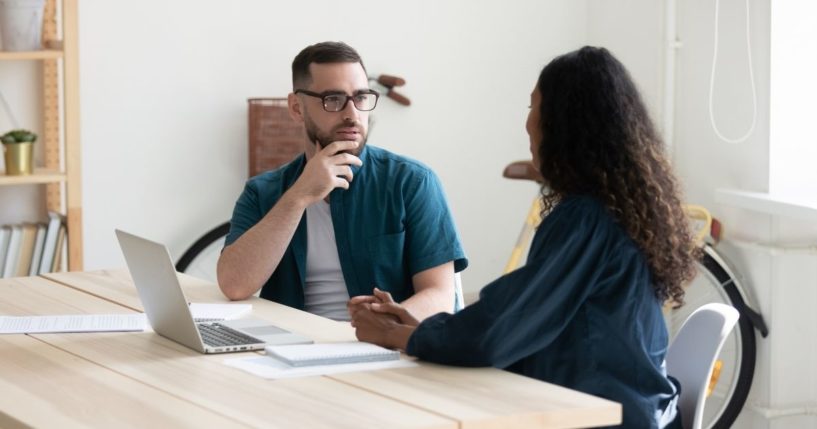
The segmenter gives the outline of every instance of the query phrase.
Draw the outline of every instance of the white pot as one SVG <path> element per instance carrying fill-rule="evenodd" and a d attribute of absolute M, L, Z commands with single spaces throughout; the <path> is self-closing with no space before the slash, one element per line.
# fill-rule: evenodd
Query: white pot
<path fill-rule="evenodd" d="M 41 49 L 41 35 L 45 0 L 0 0 L 0 35 L 2 39 L 2 46 L 4 51 L 28 51 Z"/>

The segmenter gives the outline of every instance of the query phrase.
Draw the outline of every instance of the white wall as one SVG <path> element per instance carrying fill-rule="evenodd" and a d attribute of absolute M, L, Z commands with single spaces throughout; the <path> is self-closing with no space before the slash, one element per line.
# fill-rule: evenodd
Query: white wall
<path fill-rule="evenodd" d="M 119 2 L 84 0 L 80 4 L 80 28 L 83 189 L 86 270 L 125 266 L 114 240 L 113 228 L 122 228 L 167 243 L 175 258 L 205 230 L 229 218 L 247 175 L 246 98 L 262 96 L 284 96 L 290 89 L 290 60 L 306 45 L 323 40 L 343 40 L 359 50 L 371 74 L 388 73 L 406 77 L 404 92 L 414 103 L 408 109 L 386 100 L 379 104 L 370 143 L 424 161 L 439 174 L 452 206 L 472 266 L 462 275 L 466 289 L 475 290 L 500 274 L 537 187 L 500 178 L 502 169 L 509 161 L 530 158 L 524 126 L 530 92 L 542 66 L 554 56 L 580 46 L 585 39 L 585 3 L 581 1 L 524 1 L 510 6 L 500 1 L 445 1 L 389 2 L 371 0 L 339 3 L 327 0 L 288 2 L 159 1 Z"/>
<path fill-rule="evenodd" d="M 777 143 L 770 150 L 770 191 L 782 195 L 797 196 L 817 202 L 817 170 L 813 167 L 817 157 L 817 135 L 814 131 L 813 121 L 816 110 L 812 105 L 817 96 L 817 56 L 803 53 L 814 51 L 817 31 L 813 21 L 817 14 L 817 2 L 774 2 L 772 6 L 772 17 L 771 24 L 774 34 L 772 41 L 771 99 L 770 138 Z"/>
<path fill-rule="evenodd" d="M 817 373 L 812 368 L 817 356 L 817 327 L 813 313 L 815 287 L 817 283 L 817 225 L 715 203 L 715 188 L 729 188 L 760 192 L 768 192 L 770 175 L 769 159 L 770 3 L 766 0 L 750 0 L 751 39 L 753 67 L 757 89 L 758 116 L 755 131 L 746 141 L 738 144 L 727 143 L 717 138 L 710 123 L 708 106 L 714 37 L 714 0 L 677 0 L 677 33 L 682 44 L 677 56 L 673 159 L 676 171 L 685 187 L 687 201 L 706 206 L 723 222 L 726 240 L 719 247 L 736 265 L 771 330 L 768 339 L 758 339 L 758 359 L 753 387 L 743 413 L 734 426 L 744 428 L 813 428 L 817 419 L 813 414 L 817 408 Z M 663 97 L 660 71 L 664 60 L 663 35 L 664 2 L 649 0 L 623 0 L 615 2 L 588 0 L 588 43 L 608 46 L 626 64 L 642 89 L 656 121 L 660 123 Z M 715 79 L 714 112 L 719 128 L 724 135 L 734 138 L 743 134 L 751 124 L 752 102 L 746 50 L 745 2 L 741 0 L 721 0 L 719 54 Z M 797 407 L 812 407 L 808 417 Z M 806 247 L 796 251 L 790 247 Z"/>
<path fill-rule="evenodd" d="M 663 2 L 654 0 L 587 0 L 587 44 L 604 47 L 611 51 L 628 69 L 642 94 L 656 124 L 660 124 L 661 114 L 662 89 L 663 21 Z"/>

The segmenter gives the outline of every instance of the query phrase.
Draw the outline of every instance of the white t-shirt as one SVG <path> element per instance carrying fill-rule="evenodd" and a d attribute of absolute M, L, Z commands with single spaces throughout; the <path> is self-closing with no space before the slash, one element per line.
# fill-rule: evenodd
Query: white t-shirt
<path fill-rule="evenodd" d="M 346 304 L 350 297 L 344 279 L 339 259 L 329 204 L 322 200 L 306 208 L 307 230 L 306 276 L 304 292 L 305 298 L 305 311 L 336 320 L 350 321 Z"/>

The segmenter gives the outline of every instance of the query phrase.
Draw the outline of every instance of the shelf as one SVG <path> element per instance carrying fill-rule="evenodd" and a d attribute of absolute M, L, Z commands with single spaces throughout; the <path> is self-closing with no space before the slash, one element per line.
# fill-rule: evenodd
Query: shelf
<path fill-rule="evenodd" d="M 787 217 L 809 221 L 817 221 L 817 198 L 813 198 L 786 196 L 756 192 L 752 192 L 730 189 L 717 189 L 715 193 L 715 198 L 716 202 L 759 212 L 778 216 Z"/>
<path fill-rule="evenodd" d="M 0 51 L 0 60 L 35 60 L 58 59 L 63 57 L 63 52 L 60 50 L 41 50 L 37 51 L 28 51 L 10 52 Z"/>
<path fill-rule="evenodd" d="M 37 169 L 34 174 L 30 175 L 11 176 L 5 175 L 5 172 L 0 172 L 0 186 L 9 185 L 43 184 L 64 182 L 66 179 L 66 174 L 55 171 Z"/>
<path fill-rule="evenodd" d="M 29 189 L 18 189 L 32 195 L 37 193 L 46 210 L 64 214 L 66 227 L 67 267 L 69 271 L 83 271 L 83 236 L 81 186 L 80 128 L 78 28 L 78 0 L 45 0 L 41 36 L 43 43 L 41 48 L 24 51 L 0 51 L 0 67 L 3 71 L 17 61 L 38 61 L 41 69 L 30 76 L 29 80 L 40 80 L 41 84 L 35 91 L 27 90 L 31 96 L 42 100 L 38 114 L 42 119 L 37 146 L 42 148 L 41 156 L 36 163 L 34 174 L 25 176 L 9 176 L 0 171 L 0 188 L 7 186 L 29 187 Z M 29 198 L 20 198 L 13 192 L 0 199 L 0 206 L 4 207 Z M 18 85 L 18 82 L 8 82 L 4 75 L 3 84 Z"/>

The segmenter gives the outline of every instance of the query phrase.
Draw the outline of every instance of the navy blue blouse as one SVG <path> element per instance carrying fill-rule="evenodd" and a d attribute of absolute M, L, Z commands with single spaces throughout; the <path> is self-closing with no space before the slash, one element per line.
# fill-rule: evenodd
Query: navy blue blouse
<path fill-rule="evenodd" d="M 409 339 L 407 353 L 427 361 L 460 366 L 492 366 L 622 403 L 624 427 L 646 428 L 678 425 L 675 404 L 678 390 L 667 377 L 663 364 L 668 344 L 668 336 L 659 301 L 652 288 L 650 268 L 642 252 L 598 200 L 584 196 L 564 198 L 543 221 L 535 234 L 526 265 L 499 278 L 482 289 L 479 301 L 456 314 L 441 313 L 424 320 Z"/>

